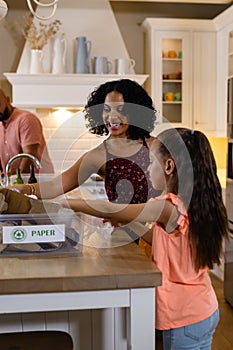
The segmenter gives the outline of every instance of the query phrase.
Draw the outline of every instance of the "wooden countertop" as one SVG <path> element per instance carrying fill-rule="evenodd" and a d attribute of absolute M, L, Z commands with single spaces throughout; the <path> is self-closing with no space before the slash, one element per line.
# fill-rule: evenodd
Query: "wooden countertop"
<path fill-rule="evenodd" d="M 62 255 L 59 257 L 36 257 L 11 257 L 0 259 L 0 294 L 34 293 L 57 292 L 84 291 L 117 289 L 154 287 L 161 284 L 161 273 L 155 266 L 153 262 L 149 260 L 141 248 L 134 243 L 131 243 L 120 246 L 111 248 L 96 248 L 84 246 L 82 254 L 71 256 Z"/>

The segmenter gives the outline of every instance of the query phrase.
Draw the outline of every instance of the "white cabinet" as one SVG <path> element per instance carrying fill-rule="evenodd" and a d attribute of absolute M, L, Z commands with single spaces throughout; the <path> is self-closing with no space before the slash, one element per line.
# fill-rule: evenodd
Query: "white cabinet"
<path fill-rule="evenodd" d="M 201 130 L 210 133 L 215 133 L 216 129 L 216 78 L 217 74 L 216 51 L 217 46 L 216 41 L 217 36 L 214 23 L 210 20 L 191 20 L 158 18 L 147 18 L 143 23 L 143 27 L 145 31 L 145 70 L 149 77 L 146 87 L 159 111 L 159 122 L 164 126 L 171 124 L 177 127 L 182 126 Z"/>
<path fill-rule="evenodd" d="M 227 135 L 229 138 L 233 138 L 233 31 L 230 31 L 228 35 L 229 36 L 228 41 L 228 63 L 227 82 Z"/>
<path fill-rule="evenodd" d="M 168 120 L 175 123 L 178 122 L 178 123 L 185 119 L 185 111 L 184 113 L 186 99 L 183 95 L 185 90 L 186 73 L 190 71 L 185 69 L 185 61 L 183 64 L 183 51 L 184 47 L 189 43 L 186 33 L 178 32 L 174 32 L 171 38 L 171 33 L 167 33 L 163 33 L 160 39 L 158 40 L 160 44 L 162 44 L 161 50 L 162 54 L 162 79 L 161 90 L 162 102 L 161 109 L 163 117 L 163 122 L 167 122 L 165 121 Z"/>
<path fill-rule="evenodd" d="M 231 138 L 233 137 L 233 32 L 229 32 L 228 49 L 227 76 L 227 136 Z"/>
<path fill-rule="evenodd" d="M 230 31 L 229 34 L 228 51 L 228 77 L 233 77 L 233 31 Z"/>
<path fill-rule="evenodd" d="M 217 82 L 216 86 L 217 90 L 217 106 L 216 110 L 218 118 L 217 119 L 217 128 L 216 128 L 221 136 L 228 136 L 233 137 L 233 132 L 232 121 L 233 105 L 231 105 L 230 101 L 233 101 L 233 33 L 233 6 L 229 7 L 229 8 L 213 19 L 213 21 L 217 30 Z"/>
<path fill-rule="evenodd" d="M 197 31 L 193 33 L 193 55 L 192 53 L 193 61 L 193 128 L 205 131 L 214 132 L 216 129 L 216 86 L 217 82 L 216 77 L 217 73 L 216 62 L 216 32 L 201 32 Z"/>

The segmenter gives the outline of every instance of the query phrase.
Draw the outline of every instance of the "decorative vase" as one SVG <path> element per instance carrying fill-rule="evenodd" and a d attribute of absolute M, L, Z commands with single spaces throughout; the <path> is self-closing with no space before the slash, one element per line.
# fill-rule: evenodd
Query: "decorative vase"
<path fill-rule="evenodd" d="M 90 73 L 90 57 L 91 45 L 91 41 L 87 40 L 86 37 L 81 36 L 76 38 L 77 42 L 77 46 L 76 63 L 76 73 L 82 73 L 80 74 Z"/>
<path fill-rule="evenodd" d="M 62 74 L 66 72 L 66 60 L 67 42 L 64 33 L 62 34 L 57 36 L 54 41 L 53 55 L 52 72 L 54 74 Z"/>
<path fill-rule="evenodd" d="M 31 74 L 37 74 L 44 73 L 43 64 L 42 65 L 43 54 L 42 50 L 36 49 L 31 49 L 30 65 L 29 72 Z"/>

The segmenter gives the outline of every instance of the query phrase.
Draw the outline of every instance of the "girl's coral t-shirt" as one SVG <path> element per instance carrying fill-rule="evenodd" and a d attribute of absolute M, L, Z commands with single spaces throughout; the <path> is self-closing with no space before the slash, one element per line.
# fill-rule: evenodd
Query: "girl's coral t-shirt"
<path fill-rule="evenodd" d="M 218 307 L 217 299 L 208 273 L 208 269 L 201 269 L 197 272 L 195 271 L 191 255 L 188 238 L 188 233 L 189 225 L 187 213 L 183 202 L 175 195 L 170 193 L 164 196 L 160 196 L 150 200 L 159 200 L 167 198 L 175 205 L 180 214 L 177 222 L 178 228 L 176 232 L 169 234 L 157 223 L 155 223 L 153 234 L 152 247 L 152 256 L 155 263 L 162 273 L 162 285 L 156 288 L 156 328 L 162 330 L 176 328 L 195 323 L 203 320 L 213 314 Z"/>

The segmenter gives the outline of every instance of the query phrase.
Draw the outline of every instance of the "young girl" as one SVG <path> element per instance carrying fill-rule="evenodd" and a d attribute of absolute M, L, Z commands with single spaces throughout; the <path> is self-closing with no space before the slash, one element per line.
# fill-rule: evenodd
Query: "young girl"
<path fill-rule="evenodd" d="M 156 328 L 163 331 L 163 342 L 165 350 L 180 350 L 184 349 L 207 350 L 211 349 L 212 338 L 219 320 L 218 302 L 207 270 L 212 269 L 214 264 L 219 264 L 222 250 L 223 238 L 228 236 L 227 214 L 223 203 L 221 188 L 216 171 L 216 165 L 210 144 L 202 132 L 182 128 L 167 130 L 161 133 L 151 146 L 151 163 L 149 167 L 151 181 L 155 189 L 163 188 L 164 194 L 141 204 L 117 204 L 104 201 L 87 201 L 71 199 L 64 204 L 74 210 L 120 222 L 141 221 L 155 222 L 152 237 L 149 231 L 143 238 L 152 243 L 152 250 L 153 260 L 162 273 L 162 285 L 156 288 Z"/>

